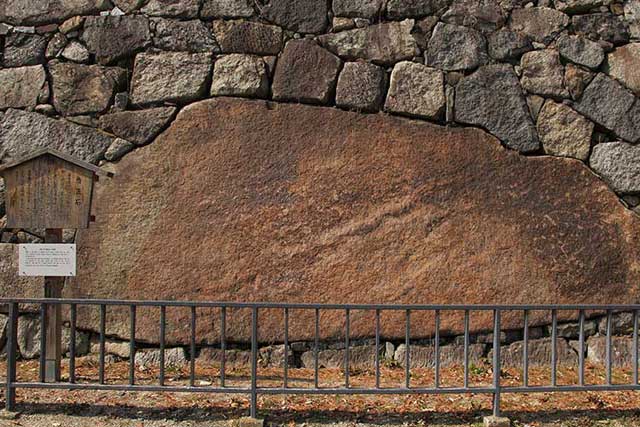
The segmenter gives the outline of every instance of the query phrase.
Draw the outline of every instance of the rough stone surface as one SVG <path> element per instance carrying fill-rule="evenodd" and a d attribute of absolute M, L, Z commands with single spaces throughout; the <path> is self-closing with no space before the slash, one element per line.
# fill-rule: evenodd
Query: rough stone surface
<path fill-rule="evenodd" d="M 624 2 L 624 17 L 628 24 L 629 28 L 630 36 L 635 39 L 640 38 L 640 2 L 636 0 L 629 0 Z"/>
<path fill-rule="evenodd" d="M 613 313 L 611 317 L 612 321 L 612 334 L 624 334 L 629 335 L 633 333 L 633 313 L 627 312 L 622 312 L 620 313 Z M 604 316 L 599 319 L 598 323 L 598 327 L 597 331 L 602 335 L 606 335 L 607 331 L 607 316 Z"/>
<path fill-rule="evenodd" d="M 116 138 L 108 148 L 105 153 L 104 156 L 107 161 L 116 161 L 135 148 L 134 144 L 121 138 Z"/>
<path fill-rule="evenodd" d="M 564 86 L 564 69 L 560 61 L 559 55 L 557 51 L 552 49 L 545 49 L 525 53 L 522 57 L 521 62 L 522 73 L 521 84 L 526 91 L 546 97 L 565 98 L 569 96 L 568 90 Z"/>
<path fill-rule="evenodd" d="M 628 27 L 623 17 L 607 13 L 596 13 L 598 14 L 579 15 L 573 16 L 571 22 L 572 27 L 576 34 L 583 35 L 593 40 L 602 40 L 616 44 L 621 44 L 629 41 L 629 32 Z"/>
<path fill-rule="evenodd" d="M 211 89 L 210 93 L 214 96 L 221 96 L 225 95 L 234 96 L 263 98 L 267 96 L 269 92 L 269 82 L 266 65 L 261 57 L 241 54 L 229 54 L 216 59 L 214 67 Z"/>
<path fill-rule="evenodd" d="M 450 3 L 450 0 L 388 0 L 386 6 L 387 16 L 392 19 L 401 19 L 428 16 L 426 15 L 436 14 Z"/>
<path fill-rule="evenodd" d="M 64 34 L 60 33 L 56 33 L 51 39 L 48 43 L 45 52 L 45 58 L 50 59 L 57 57 L 62 51 L 68 43 L 69 41 Z"/>
<path fill-rule="evenodd" d="M 115 6 L 127 14 L 139 9 L 146 2 L 143 0 L 112 0 Z"/>
<path fill-rule="evenodd" d="M 151 39 L 148 18 L 138 15 L 125 15 L 121 16 L 90 16 L 86 18 L 82 38 L 91 53 L 94 54 L 98 63 L 106 65 L 125 57 L 130 56 L 150 44 Z"/>
<path fill-rule="evenodd" d="M 251 352 L 244 350 L 229 349 L 225 351 L 225 366 L 230 367 L 246 367 L 251 365 Z M 210 347 L 206 347 L 201 349 L 197 359 L 197 363 L 206 366 L 210 366 L 217 367 L 221 366 L 223 353 L 219 348 Z"/>
<path fill-rule="evenodd" d="M 239 21 L 215 21 L 213 24 L 213 32 L 222 52 L 225 53 L 247 53 L 261 55 L 276 55 L 280 53 L 283 45 L 283 32 L 280 27 L 272 25 L 267 25 L 255 22 Z"/>
<path fill-rule="evenodd" d="M 119 341 L 113 341 L 107 340 L 105 343 L 105 355 L 115 356 L 121 359 L 128 359 L 130 356 L 130 346 L 129 342 Z M 91 341 L 90 349 L 91 353 L 99 354 L 100 348 L 98 340 Z"/>
<path fill-rule="evenodd" d="M 364 59 L 381 64 L 392 64 L 399 61 L 412 58 L 418 51 L 416 42 L 411 33 L 414 23 L 413 19 L 404 21 L 379 24 L 333 34 L 324 35 L 319 38 L 321 44 L 339 56 L 350 60 Z"/>
<path fill-rule="evenodd" d="M 430 66 L 442 69 L 447 71 L 466 70 L 475 68 L 486 63 L 488 59 L 486 41 L 483 35 L 477 31 L 466 27 L 449 24 L 438 23 L 435 27 L 433 34 L 428 44 L 428 50 L 426 54 L 426 63 Z"/>
<path fill-rule="evenodd" d="M 441 71 L 416 63 L 405 61 L 397 64 L 391 74 L 390 85 L 385 104 L 385 110 L 391 112 L 430 119 L 439 119 L 445 107 L 444 84 L 444 76 Z"/>
<path fill-rule="evenodd" d="M 210 53 L 194 53 L 170 52 L 157 54 L 149 53 L 140 53 L 136 57 L 132 81 L 131 102 L 138 104 L 147 104 L 165 101 L 178 102 L 189 102 L 204 96 L 207 90 L 207 82 L 211 73 L 212 63 L 212 57 Z"/>
<path fill-rule="evenodd" d="M 356 18 L 358 17 L 371 19 L 376 17 L 379 13 L 381 9 L 383 1 L 381 0 L 333 0 L 332 5 L 334 15 L 338 17 L 345 17 Z"/>
<path fill-rule="evenodd" d="M 39 35 L 14 32 L 7 36 L 4 45 L 4 52 L 2 56 L 2 65 L 5 67 L 15 67 L 40 64 L 44 62 L 47 43 L 47 38 Z"/>
<path fill-rule="evenodd" d="M 552 338 L 542 338 L 540 339 L 533 339 L 528 341 L 528 354 L 529 366 L 535 366 L 548 367 L 551 365 L 552 343 Z M 502 347 L 500 351 L 500 357 L 502 366 L 511 367 L 521 367 L 523 364 L 523 355 L 524 341 L 519 341 L 506 346 Z M 578 359 L 578 355 L 565 339 L 559 338 L 556 340 L 557 356 L 557 361 L 559 365 L 577 365 Z M 493 356 L 493 350 L 490 350 L 488 357 L 491 360 Z"/>
<path fill-rule="evenodd" d="M 572 339 L 576 340 L 579 339 L 579 323 L 575 322 L 570 323 L 562 323 L 557 325 L 557 336 L 563 338 Z M 584 320 L 584 336 L 587 337 L 594 335 L 598 332 L 598 323 L 594 320 Z M 547 327 L 548 331 L 548 335 L 551 335 L 551 327 Z"/>
<path fill-rule="evenodd" d="M 52 61 L 49 65 L 49 72 L 51 76 L 53 100 L 53 104 L 57 111 L 64 115 L 78 115 L 90 113 L 98 113 L 107 110 L 114 96 L 120 89 L 126 81 L 126 70 L 116 67 L 105 67 L 97 65 L 86 65 Z"/>
<path fill-rule="evenodd" d="M 564 34 L 557 40 L 557 45 L 560 55 L 568 60 L 580 65 L 581 65 L 594 69 L 598 68 L 604 59 L 604 52 L 601 46 L 597 43 L 581 36 L 571 36 Z"/>
<path fill-rule="evenodd" d="M 208 19 L 211 18 L 246 18 L 251 17 L 254 13 L 251 0 L 204 0 L 200 14 L 202 18 Z"/>
<path fill-rule="evenodd" d="M 335 88 L 337 76 L 341 65 L 341 60 L 312 41 L 304 40 L 293 40 L 288 42 L 282 54 L 277 63 L 272 86 L 273 99 L 278 100 L 295 100 L 300 102 L 321 103 L 327 103 Z"/>
<path fill-rule="evenodd" d="M 0 92 L 0 109 L 34 107 L 37 105 L 39 96 L 46 80 L 46 75 L 43 65 L 16 68 L 0 69 L 0 86 L 2 89 Z"/>
<path fill-rule="evenodd" d="M 534 124 L 530 116 L 526 101 L 512 67 L 505 65 L 488 65 L 481 68 L 473 74 L 462 79 L 456 88 L 456 110 L 455 117 L 458 122 L 481 126 L 499 138 L 510 148 L 523 152 L 535 151 L 540 147 Z"/>
<path fill-rule="evenodd" d="M 40 353 L 40 341 L 41 337 L 40 320 L 37 318 L 29 316 L 21 316 L 18 318 L 17 333 L 17 344 L 21 357 L 25 359 L 32 359 L 38 357 Z"/>
<path fill-rule="evenodd" d="M 197 18 L 200 5 L 200 0 L 151 0 L 140 10 L 145 14 L 149 16 L 164 17 L 172 17 L 184 19 L 190 19 Z"/>
<path fill-rule="evenodd" d="M 636 142 L 640 140 L 640 106 L 636 101 L 634 95 L 618 82 L 599 72 L 586 88 L 579 102 L 575 103 L 574 108 L 579 112 L 595 122 L 615 133 L 620 137 L 631 142 Z"/>
<path fill-rule="evenodd" d="M 105 131 L 124 139 L 137 145 L 143 145 L 150 142 L 164 129 L 165 129 L 175 114 L 176 108 L 172 107 L 161 107 L 137 111 L 126 111 L 109 114 L 101 116 L 99 120 L 99 127 Z"/>
<path fill-rule="evenodd" d="M 28 0 L 8 0 L 0 9 L 0 22 L 6 22 L 13 25 L 39 25 L 54 22 L 62 22 L 66 19 L 76 15 L 91 15 L 110 8 L 110 2 L 105 0 L 42 0 L 38 1 Z"/>
<path fill-rule="evenodd" d="M 486 416 L 484 417 L 483 418 L 483 426 L 486 427 L 511 427 L 511 420 L 506 417 Z"/>
<path fill-rule="evenodd" d="M 95 163 L 101 158 L 104 152 L 112 142 L 112 138 L 95 130 L 84 126 L 80 126 L 64 120 L 55 120 L 36 113 L 32 113 L 13 109 L 9 109 L 4 115 L 3 119 L 0 123 L 0 152 L 4 151 L 6 158 L 17 160 L 22 157 L 41 147 L 50 147 L 69 154 L 89 162 Z"/>
<path fill-rule="evenodd" d="M 609 0 L 555 0 L 554 3 L 555 8 L 563 12 L 570 14 L 585 13 L 604 5 L 607 5 L 612 2 Z"/>
<path fill-rule="evenodd" d="M 435 365 L 435 345 L 410 345 L 409 363 L 411 368 L 433 368 Z M 440 357 L 439 362 L 441 367 L 453 366 L 457 365 L 460 366 L 464 364 L 464 345 L 454 344 L 440 345 Z M 484 353 L 484 344 L 470 344 L 469 349 L 469 364 L 480 364 Z M 394 360 L 402 366 L 406 366 L 406 345 L 401 343 L 395 351 Z"/>
<path fill-rule="evenodd" d="M 73 40 L 65 47 L 61 53 L 62 58 L 66 59 L 73 62 L 80 63 L 88 63 L 90 60 L 90 53 L 86 47 L 81 43 L 75 40 Z"/>
<path fill-rule="evenodd" d="M 203 22 L 199 20 L 193 20 L 183 21 L 160 18 L 155 18 L 151 20 L 151 25 L 154 31 L 153 38 L 153 45 L 160 49 L 174 51 L 201 52 L 215 52 L 219 50 L 218 46 L 210 28 Z"/>
<path fill-rule="evenodd" d="M 380 109 L 384 100 L 387 77 L 385 70 L 382 68 L 373 64 L 358 62 L 347 62 L 344 66 L 339 76 L 336 91 L 336 105 L 341 107 L 363 111 L 376 111 Z"/>
<path fill-rule="evenodd" d="M 603 177 L 612 187 L 616 191 L 622 193 L 640 193 L 640 146 L 631 144 L 624 142 L 610 142 L 596 145 L 590 158 L 590 164 L 594 171 Z"/>
<path fill-rule="evenodd" d="M 493 0 L 457 0 L 452 3 L 450 8 L 446 11 L 442 17 L 443 22 L 471 27 L 479 31 L 486 33 L 490 32 L 502 27 L 505 23 L 507 15 L 506 11 L 500 2 Z"/>
<path fill-rule="evenodd" d="M 515 9 L 512 13 L 510 23 L 510 28 L 516 31 L 521 31 L 536 42 L 547 44 L 557 37 L 557 36 L 569 23 L 569 17 L 560 11 L 544 7 L 533 7 L 531 8 Z"/>
<path fill-rule="evenodd" d="M 640 95 L 640 43 L 632 43 L 618 48 L 614 51 L 608 54 L 607 59 L 608 74 L 618 80 L 637 95 Z"/>
<path fill-rule="evenodd" d="M 508 30 L 509 29 L 503 29 L 492 33 L 487 37 L 489 55 L 494 59 L 500 61 L 506 61 L 514 59 L 519 59 L 521 55 L 533 49 L 532 43 L 528 37 L 522 33 Z"/>
<path fill-rule="evenodd" d="M 548 154 L 559 156 L 571 157 L 586 161 L 589 155 L 594 124 L 582 116 L 566 105 L 549 100 L 547 100 L 539 114 L 537 122 L 537 126 L 538 134 L 544 150 Z"/>
<path fill-rule="evenodd" d="M 327 17 L 328 9 L 328 2 L 315 0 L 270 0 L 261 10 L 263 16 L 268 20 L 278 25 L 290 30 L 302 33 L 311 33 L 315 34 L 320 33 L 327 27 L 328 21 Z"/>
<path fill-rule="evenodd" d="M 82 356 L 88 354 L 90 350 L 90 339 L 89 334 L 81 331 L 76 330 L 75 345 L 75 352 L 76 356 Z M 71 343 L 71 338 L 69 329 L 65 327 L 62 331 L 62 349 L 63 355 L 68 355 L 70 351 Z"/>
<path fill-rule="evenodd" d="M 134 299 L 152 295 L 158 299 L 363 303 L 383 300 L 389 303 L 428 301 L 435 303 L 538 303 L 635 302 L 640 244 L 636 237 L 640 219 L 621 205 L 618 198 L 580 162 L 548 157 L 530 158 L 503 148 L 496 139 L 478 129 L 447 128 L 391 116 L 365 115 L 337 109 L 216 97 L 184 108 L 174 123 L 154 143 L 134 151 L 113 166 L 115 177 L 96 186 L 95 205 L 96 223 L 77 234 L 79 275 L 65 287 L 66 296 Z M 166 345 L 189 341 L 181 326 L 189 323 L 189 310 L 169 310 Z M 282 311 L 261 313 L 260 342 L 282 341 Z M 313 340 L 313 312 L 299 312 L 291 326 L 290 341 Z M 338 337 L 344 330 L 344 312 L 328 311 L 321 313 L 321 337 Z M 247 340 L 251 311 L 237 310 L 230 319 L 229 340 Z M 388 339 L 404 337 L 404 312 L 382 315 L 381 334 Z M 125 307 L 108 315 L 109 333 L 127 337 L 129 310 Z M 198 318 L 198 337 L 218 337 L 219 313 L 209 312 Z M 411 318 L 414 337 L 431 336 L 433 313 L 417 314 Z M 352 317 L 353 338 L 372 335 L 372 314 Z M 139 317 L 139 339 L 157 340 L 157 319 L 150 316 Z M 492 313 L 477 313 L 472 320 L 472 330 L 486 330 L 492 326 Z M 97 311 L 79 311 L 79 327 L 94 329 L 97 324 Z M 442 315 L 441 330 L 460 333 L 460 316 Z M 521 313 L 504 313 L 503 328 L 521 328 Z M 548 313 L 531 312 L 531 326 L 548 323 Z M 568 321 L 577 314 L 563 312 L 559 320 Z M 174 237 L 167 252 L 167 235 Z"/>
<path fill-rule="evenodd" d="M 349 352 L 349 365 L 351 369 L 375 369 L 375 363 L 376 345 L 368 345 L 366 346 L 358 346 L 350 347 Z M 328 349 L 318 351 L 318 366 L 321 368 L 344 368 L 346 352 L 344 349 Z M 314 362 L 314 351 L 306 351 L 301 356 L 302 367 L 313 369 L 315 365 Z"/>
<path fill-rule="evenodd" d="M 152 350 L 139 351 L 135 353 L 135 365 L 142 367 L 157 367 L 160 365 L 161 351 L 156 349 Z M 179 347 L 164 350 L 164 362 L 166 367 L 178 367 L 186 364 L 187 360 L 184 349 Z"/>
<path fill-rule="evenodd" d="M 18 276 L 18 246 L 13 244 L 0 243 L 0 293 L 9 297 L 41 298 L 44 283 L 43 278 L 39 277 Z M 4 202 L 0 206 L 0 210 L 4 210 Z M 2 149 L 2 145 L 0 142 L 0 152 Z M 3 187 L 0 192 L 4 194 Z"/>
<path fill-rule="evenodd" d="M 621 337 L 613 336 L 611 343 L 611 359 L 612 367 L 618 368 L 625 367 L 631 367 L 633 364 L 633 339 L 630 337 Z M 607 357 L 606 344 L 607 339 L 606 336 L 592 336 L 587 341 L 587 360 L 595 364 L 605 365 Z"/>

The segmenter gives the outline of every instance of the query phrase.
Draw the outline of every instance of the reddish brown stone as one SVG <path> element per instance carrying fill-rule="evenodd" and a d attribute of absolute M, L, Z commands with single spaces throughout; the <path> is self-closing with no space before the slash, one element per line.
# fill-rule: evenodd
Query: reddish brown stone
<path fill-rule="evenodd" d="M 640 218 L 620 204 L 616 195 L 578 160 L 544 157 L 526 157 L 503 148 L 495 138 L 478 129 L 446 128 L 392 116 L 359 114 L 329 108 L 234 99 L 218 98 L 189 105 L 154 143 L 133 152 L 115 165 L 115 178 L 98 182 L 95 198 L 96 223 L 79 234 L 78 277 L 66 287 L 67 296 L 144 299 L 351 303 L 630 303 L 639 301 L 636 285 L 640 279 Z M 188 342 L 189 309 L 168 308 L 167 343 Z M 260 311 L 260 341 L 282 341 L 283 310 Z M 219 333 L 219 310 L 198 310 L 198 342 L 215 342 Z M 229 310 L 227 329 L 229 340 L 246 341 L 250 327 L 250 310 Z M 290 340 L 313 339 L 313 311 L 291 311 Z M 344 329 L 344 311 L 322 311 L 320 330 L 323 338 L 339 339 Z M 158 338 L 158 310 L 141 309 L 138 315 L 138 338 L 154 341 Z M 384 339 L 404 338 L 404 312 L 382 312 L 381 329 Z M 129 310 L 124 306 L 121 311 L 109 310 L 107 333 L 127 337 Z M 353 338 L 373 335 L 374 315 L 354 311 L 351 316 Z M 433 316 L 412 313 L 412 336 L 429 336 L 433 330 Z M 458 333 L 462 326 L 462 313 L 442 313 L 442 333 Z M 471 314 L 472 330 L 488 330 L 492 324 L 492 312 Z M 79 326 L 96 328 L 98 309 L 80 311 Z M 505 312 L 501 323 L 506 330 L 521 327 L 522 313 Z M 531 325 L 548 321 L 543 312 L 531 312 Z M 559 311 L 561 320 L 577 314 Z"/>

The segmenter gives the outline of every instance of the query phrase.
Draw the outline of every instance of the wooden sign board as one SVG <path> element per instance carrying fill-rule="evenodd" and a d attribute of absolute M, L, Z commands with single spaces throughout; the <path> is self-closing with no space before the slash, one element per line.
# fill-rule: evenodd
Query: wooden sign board
<path fill-rule="evenodd" d="M 104 173 L 97 167 L 77 160 L 56 151 L 47 149 L 39 151 L 20 161 L 0 168 L 0 172 L 5 180 L 6 194 L 7 228 L 39 228 L 73 228 L 80 229 L 87 228 L 90 221 L 93 184 L 97 173 Z"/>

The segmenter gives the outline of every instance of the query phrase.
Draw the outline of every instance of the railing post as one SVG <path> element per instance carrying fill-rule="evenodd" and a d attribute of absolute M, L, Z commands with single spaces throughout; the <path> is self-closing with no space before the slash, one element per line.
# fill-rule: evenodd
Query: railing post
<path fill-rule="evenodd" d="M 255 305 L 252 309 L 252 322 L 251 345 L 251 391 L 250 414 L 250 418 L 257 418 L 257 369 L 258 347 L 258 309 Z"/>
<path fill-rule="evenodd" d="M 17 339 L 17 332 L 18 314 L 19 308 L 17 303 L 10 303 L 9 308 L 9 318 L 7 328 L 7 362 L 6 385 L 6 390 L 5 394 L 6 398 L 5 407 L 6 411 L 11 412 L 15 412 L 15 389 L 14 384 L 16 380 Z"/>
<path fill-rule="evenodd" d="M 499 309 L 495 309 L 494 314 L 493 348 L 493 385 L 494 389 L 493 408 L 493 417 L 500 417 L 500 370 L 501 372 L 500 363 L 500 317 L 501 313 Z"/>

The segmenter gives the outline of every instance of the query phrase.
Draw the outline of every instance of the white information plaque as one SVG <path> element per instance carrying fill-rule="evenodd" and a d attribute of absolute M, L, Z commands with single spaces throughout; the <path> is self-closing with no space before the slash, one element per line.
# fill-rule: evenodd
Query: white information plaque
<path fill-rule="evenodd" d="M 67 277 L 76 275 L 76 244 L 19 244 L 19 276 L 50 276 Z"/>

